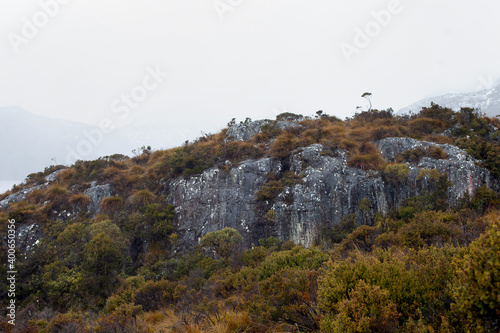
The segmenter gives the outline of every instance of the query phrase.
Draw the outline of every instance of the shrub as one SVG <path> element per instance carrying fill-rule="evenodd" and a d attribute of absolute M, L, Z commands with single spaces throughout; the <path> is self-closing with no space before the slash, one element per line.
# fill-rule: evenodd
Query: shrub
<path fill-rule="evenodd" d="M 256 199 L 259 201 L 273 200 L 282 192 L 283 192 L 285 188 L 294 186 L 301 183 L 302 176 L 296 175 L 294 172 L 288 171 L 283 175 L 283 177 L 278 180 L 273 180 L 271 176 L 271 179 L 259 189 L 256 193 Z"/>
<path fill-rule="evenodd" d="M 435 159 L 446 159 L 449 157 L 443 149 L 437 146 L 432 147 L 428 147 L 424 148 L 418 147 L 414 149 L 410 150 L 406 150 L 402 153 L 398 155 L 396 159 L 412 163 L 417 163 L 424 157 L 429 157 Z"/>
<path fill-rule="evenodd" d="M 437 146 L 433 148 L 429 154 L 429 157 L 436 159 L 447 159 L 448 157 L 447 153 L 441 148 Z"/>
<path fill-rule="evenodd" d="M 303 116 L 289 112 L 285 112 L 280 114 L 279 113 L 276 117 L 276 120 L 283 121 L 298 121 L 302 120 Z"/>
<path fill-rule="evenodd" d="M 355 221 L 356 215 L 352 214 L 342 219 L 342 221 L 330 228 L 324 228 L 320 233 L 320 241 L 327 242 L 327 244 L 332 244 L 339 243 L 349 235 L 357 226 Z"/>
<path fill-rule="evenodd" d="M 337 252 L 340 252 L 348 250 L 352 250 L 356 249 L 362 251 L 371 252 L 375 240 L 378 234 L 378 230 L 376 227 L 372 227 L 365 225 L 363 225 L 358 227 L 346 237 L 340 244 L 336 249 Z"/>
<path fill-rule="evenodd" d="M 398 312 L 402 315 L 401 319 L 405 321 L 415 316 L 421 308 L 431 315 L 426 319 L 433 325 L 438 325 L 439 314 L 450 304 L 451 296 L 447 284 L 451 279 L 454 273 L 450 261 L 457 251 L 452 248 L 428 248 L 423 250 L 403 252 L 376 250 L 372 255 L 364 255 L 360 253 L 354 253 L 344 260 L 331 260 L 326 264 L 323 272 L 318 281 L 319 306 L 328 318 L 334 318 L 346 304 L 342 304 L 343 300 L 352 298 L 352 293 L 362 281 L 371 286 L 377 286 L 388 291 L 389 300 L 395 304 Z"/>
<path fill-rule="evenodd" d="M 49 332 L 74 332 L 89 333 L 94 331 L 87 325 L 88 320 L 83 314 L 79 314 L 71 311 L 63 314 L 62 313 L 58 314 L 57 317 L 50 321 L 48 328 Z"/>
<path fill-rule="evenodd" d="M 121 266 L 123 259 L 122 253 L 120 251 L 117 244 L 103 231 L 94 236 L 90 242 L 86 245 L 84 254 L 85 258 L 85 266 L 88 271 L 95 273 L 99 275 L 110 276 Z"/>
<path fill-rule="evenodd" d="M 498 194 L 494 191 L 490 189 L 485 185 L 481 185 L 476 192 L 472 201 L 472 205 L 477 211 L 482 212 L 486 211 L 489 207 L 496 207 L 500 206 L 500 200 Z"/>
<path fill-rule="evenodd" d="M 116 196 L 114 197 L 107 197 L 102 200 L 100 204 L 100 210 L 104 213 L 108 214 L 112 214 L 116 212 L 122 208 L 124 203 L 123 199 L 120 197 Z"/>
<path fill-rule="evenodd" d="M 378 170 L 382 169 L 385 164 L 385 161 L 380 153 L 376 152 L 377 153 L 362 154 L 364 153 L 356 153 L 350 157 L 347 164 L 351 167 L 360 169 L 365 171 L 370 170 Z"/>
<path fill-rule="evenodd" d="M 309 331 L 316 331 L 318 328 L 316 305 L 317 295 L 317 271 L 298 268 L 286 268 L 276 272 L 270 277 L 262 281 L 259 285 L 260 291 L 256 301 L 250 307 L 250 313 L 256 320 L 268 325 L 273 322 L 284 322 L 291 326 L 300 327 Z"/>
<path fill-rule="evenodd" d="M 423 136 L 441 132 L 445 128 L 445 124 L 440 120 L 433 119 L 429 118 L 419 118 L 412 120 L 408 123 L 410 132 L 414 137 L 419 138 Z"/>
<path fill-rule="evenodd" d="M 398 332 L 398 319 L 401 315 L 397 310 L 396 304 L 390 300 L 389 292 L 377 286 L 370 285 L 361 279 L 354 289 L 349 292 L 348 298 L 342 300 L 338 305 L 338 313 L 326 316 L 321 322 L 322 331 L 327 332 L 369 333 L 370 332 Z"/>
<path fill-rule="evenodd" d="M 228 260 L 231 255 L 235 253 L 236 250 L 238 250 L 241 243 L 244 240 L 237 230 L 230 228 L 225 228 L 218 231 L 206 233 L 200 240 L 200 244 L 214 252 L 216 256 L 225 260 Z"/>
<path fill-rule="evenodd" d="M 263 280 L 271 276 L 278 271 L 285 268 L 292 268 L 296 267 L 305 269 L 314 270 L 318 269 L 322 264 L 324 262 L 328 260 L 328 256 L 326 254 L 315 248 L 305 249 L 301 246 L 297 246 L 292 249 L 279 252 L 273 252 L 266 258 L 258 268 L 259 276 L 259 280 Z"/>
<path fill-rule="evenodd" d="M 429 211 L 419 213 L 414 216 L 409 223 L 402 226 L 397 234 L 402 245 L 415 248 L 432 245 L 441 246 L 448 242 L 460 243 L 461 232 L 457 225 L 447 221 L 448 217 L 449 216 L 444 213 Z"/>
<path fill-rule="evenodd" d="M 458 316 L 466 318 L 466 329 L 472 331 L 488 331 L 495 332 L 500 329 L 500 292 L 500 216 L 491 214 L 489 218 L 491 223 L 489 229 L 475 241 L 471 245 L 468 252 L 464 258 L 457 261 L 456 277 L 451 285 L 456 302 L 452 307 Z"/>
<path fill-rule="evenodd" d="M 296 136 L 288 131 L 286 131 L 278 136 L 271 145 L 270 150 L 270 155 L 277 159 L 283 160 L 288 157 L 289 157 L 293 150 L 298 147 L 298 140 Z"/>
<path fill-rule="evenodd" d="M 419 113 L 416 117 L 425 118 L 435 119 L 447 123 L 451 125 L 455 122 L 456 114 L 452 109 L 448 108 L 442 107 L 432 102 L 430 107 L 423 107 Z"/>
<path fill-rule="evenodd" d="M 131 197 L 131 202 L 134 207 L 138 208 L 152 204 L 156 201 L 156 197 L 151 191 L 147 190 L 139 190 L 135 192 L 134 192 Z"/>
<path fill-rule="evenodd" d="M 177 293 L 179 289 L 178 283 L 165 280 L 158 281 L 148 281 L 138 289 L 134 296 L 136 305 L 140 305 L 146 311 L 152 311 L 157 310 L 165 306 L 174 302 L 178 297 Z"/>
<path fill-rule="evenodd" d="M 373 122 L 378 119 L 392 119 L 393 117 L 393 111 L 392 109 L 384 110 L 379 110 L 373 109 L 375 110 L 365 111 L 361 112 L 354 115 L 353 119 L 358 121 L 370 123 Z"/>
<path fill-rule="evenodd" d="M 400 184 L 405 182 L 408 177 L 410 173 L 409 167 L 405 164 L 390 164 L 384 167 L 382 174 L 382 179 L 386 182 L 396 186 Z"/>
<path fill-rule="evenodd" d="M 71 193 L 70 191 L 59 184 L 52 184 L 46 189 L 45 194 L 46 200 L 57 202 L 62 202 L 60 201 L 66 200 Z"/>
<path fill-rule="evenodd" d="M 76 208 L 83 210 L 86 210 L 91 203 L 91 199 L 87 196 L 83 194 L 73 194 L 68 200 L 68 202 Z"/>

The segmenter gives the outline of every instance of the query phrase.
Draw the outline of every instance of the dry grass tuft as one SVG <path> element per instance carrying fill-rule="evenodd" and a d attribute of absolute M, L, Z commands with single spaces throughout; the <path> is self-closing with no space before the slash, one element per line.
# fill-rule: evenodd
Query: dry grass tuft
<path fill-rule="evenodd" d="M 121 197 L 116 196 L 114 197 L 107 197 L 102 200 L 100 204 L 100 211 L 106 214 L 112 214 L 116 212 L 123 207 L 124 201 Z"/>

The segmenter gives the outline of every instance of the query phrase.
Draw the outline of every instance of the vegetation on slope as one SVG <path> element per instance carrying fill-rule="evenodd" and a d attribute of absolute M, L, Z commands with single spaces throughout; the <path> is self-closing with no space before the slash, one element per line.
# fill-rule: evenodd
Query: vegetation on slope
<path fill-rule="evenodd" d="M 322 230 L 315 246 L 309 249 L 273 238 L 264 239 L 253 249 L 242 249 L 240 235 L 232 228 L 206 234 L 192 253 L 176 254 L 177 233 L 173 224 L 174 208 L 165 203 L 162 184 L 176 177 L 190 177 L 214 165 L 225 171 L 245 159 L 271 156 L 286 162 L 294 149 L 316 143 L 325 146 L 324 153 L 334 155 L 339 148 L 349 152 L 349 165 L 360 169 L 380 171 L 385 182 L 402 187 L 408 172 L 407 163 L 417 163 L 422 157 L 448 158 L 441 149 L 404 151 L 393 164 L 383 159 L 373 142 L 386 137 L 401 136 L 457 145 L 475 157 L 496 176 L 500 176 L 499 119 L 484 118 L 469 108 L 456 112 L 434 105 L 416 115 L 395 118 L 390 110 L 362 112 L 344 121 L 322 114 L 312 120 L 291 114 L 279 115 L 278 119 L 293 121 L 301 125 L 284 131 L 271 124 L 247 142 L 228 141 L 224 131 L 171 150 L 159 151 L 144 148 L 141 154 L 133 158 L 117 155 L 86 162 L 81 161 L 61 171 L 53 185 L 32 191 L 26 199 L 0 212 L 1 231 L 6 235 L 7 219 L 15 219 L 18 225 L 36 223 L 41 226 L 44 236 L 29 255 L 18 257 L 17 301 L 19 306 L 16 328 L 9 326 L 3 314 L 0 329 L 8 332 L 354 332 L 497 332 L 500 328 L 500 260 L 500 200 L 498 194 L 486 187 L 480 188 L 474 196 L 451 208 L 443 198 L 448 186 L 447 177 L 433 170 L 422 170 L 422 176 L 430 183 L 427 195 L 408 199 L 402 207 L 386 216 L 368 214 L 370 203 L 361 201 L 360 208 L 365 225 L 356 225 L 354 215 L 332 228 Z M 82 193 L 92 181 L 112 184 L 115 193 L 101 202 L 99 216 L 88 216 L 89 198 Z M 271 200 L 285 187 L 302 181 L 297 175 L 286 172 L 270 180 L 256 195 L 257 200 Z M 51 167 L 44 172 L 30 175 L 29 185 L 43 184 L 45 176 L 63 167 Z M 1 281 L 0 299 L 5 302 L 6 281 Z M 7 263 L 6 251 L 2 251 L 0 261 Z M 6 268 L 2 264 L 0 274 L 5 276 Z"/>

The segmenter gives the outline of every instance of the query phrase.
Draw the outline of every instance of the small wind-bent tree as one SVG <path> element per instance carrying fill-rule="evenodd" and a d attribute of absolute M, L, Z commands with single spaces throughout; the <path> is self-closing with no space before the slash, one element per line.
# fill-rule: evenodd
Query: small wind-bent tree
<path fill-rule="evenodd" d="M 361 97 L 366 99 L 367 100 L 368 100 L 370 106 L 369 107 L 368 111 L 369 113 L 372 109 L 372 104 L 371 99 L 372 93 L 368 92 L 364 92 L 366 93 L 363 93 Z"/>

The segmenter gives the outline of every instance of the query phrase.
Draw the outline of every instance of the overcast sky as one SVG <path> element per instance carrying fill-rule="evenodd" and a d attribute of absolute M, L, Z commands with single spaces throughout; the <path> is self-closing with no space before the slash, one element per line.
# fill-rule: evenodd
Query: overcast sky
<path fill-rule="evenodd" d="M 2 0 L 0 6 L 0 106 L 19 106 L 37 114 L 95 124 L 110 116 L 114 122 L 153 122 L 183 133 L 218 130 L 233 118 L 271 118 L 284 111 L 310 115 L 320 109 L 343 118 L 353 114 L 357 105 L 364 105 L 360 95 L 366 91 L 372 92 L 374 107 L 399 109 L 425 97 L 451 92 L 462 92 L 485 88 L 500 77 L 500 19 L 500 0 L 420 0 L 416 1 L 334 0 L 75 0 L 50 0 L 34 1 Z M 136 99 L 124 104 L 123 96 L 133 92 Z"/>

